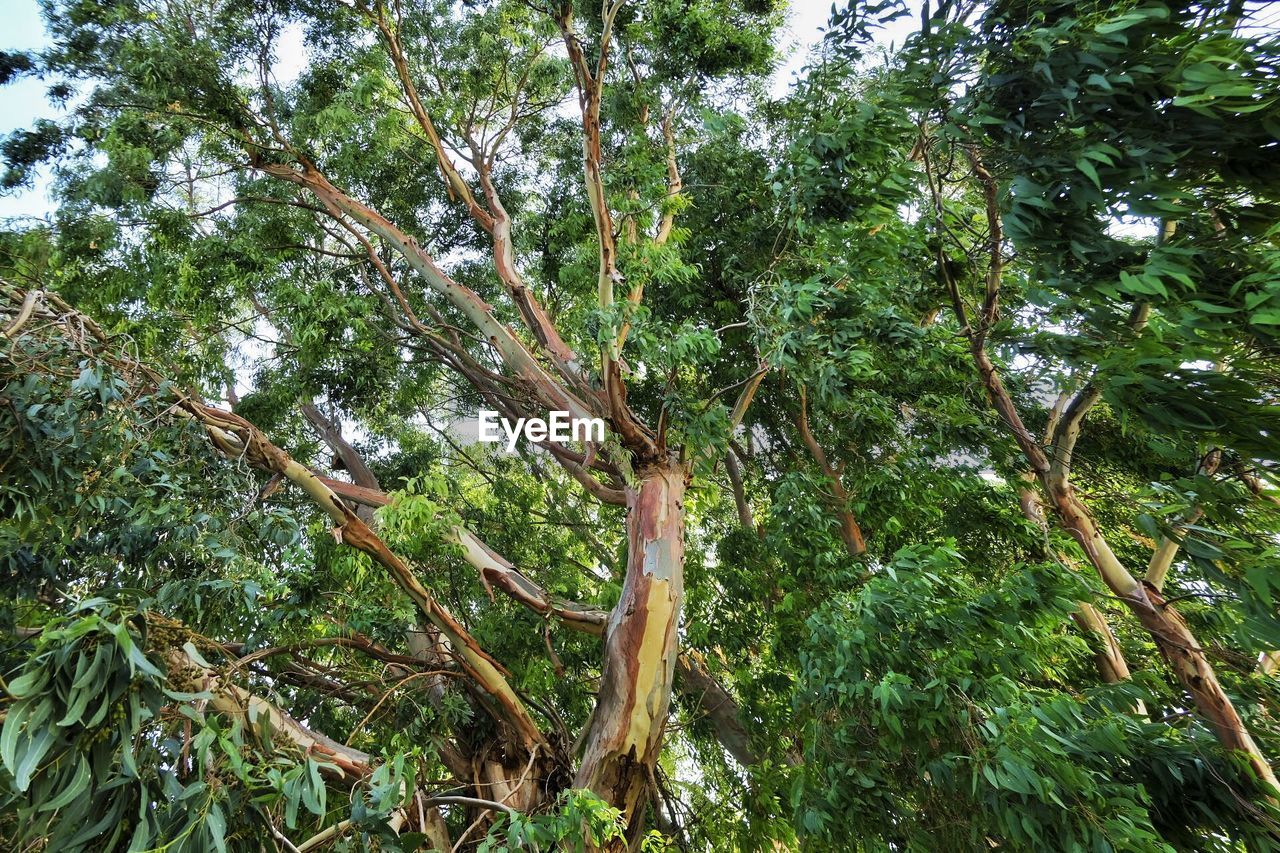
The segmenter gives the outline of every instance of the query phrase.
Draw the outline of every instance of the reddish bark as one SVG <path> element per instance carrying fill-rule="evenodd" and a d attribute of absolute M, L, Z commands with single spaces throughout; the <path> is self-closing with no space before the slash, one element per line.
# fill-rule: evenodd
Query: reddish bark
<path fill-rule="evenodd" d="M 683 593 L 684 510 L 683 501 L 687 468 L 671 460 L 640 471 L 638 486 L 628 490 L 628 565 L 621 598 L 611 615 L 605 636 L 604 662 L 597 705 L 587 737 L 584 755 L 574 785 L 592 790 L 622 810 L 634 830 L 639 829 L 653 771 L 660 754 L 678 653 L 677 632 Z"/>
<path fill-rule="evenodd" d="M 831 484 L 832 493 L 834 497 L 833 506 L 840 525 L 840 535 L 850 556 L 857 557 L 866 552 L 865 536 L 850 505 L 850 496 L 843 484 L 841 468 L 832 466 L 825 452 L 817 441 L 809 424 L 805 388 L 800 386 L 800 407 L 797 417 L 797 427 L 803 442 Z"/>

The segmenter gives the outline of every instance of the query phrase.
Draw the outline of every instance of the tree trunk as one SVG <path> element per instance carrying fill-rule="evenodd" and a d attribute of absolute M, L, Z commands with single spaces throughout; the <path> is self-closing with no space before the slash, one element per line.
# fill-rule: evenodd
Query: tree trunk
<path fill-rule="evenodd" d="M 1086 509 L 1074 495 L 1074 490 L 1068 487 L 1051 495 L 1065 527 L 1077 541 L 1113 592 L 1127 605 L 1149 633 L 1178 680 L 1191 696 L 1197 709 L 1214 730 L 1224 747 L 1244 753 L 1258 778 L 1273 791 L 1280 787 L 1269 763 L 1246 728 L 1232 701 L 1221 686 L 1203 648 L 1176 609 L 1166 603 L 1158 590 L 1147 584 L 1133 580 L 1112 551 Z"/>
<path fill-rule="evenodd" d="M 1096 664 L 1100 675 L 1104 682 L 1112 684 L 1130 680 L 1131 673 L 1117 639 L 1102 612 L 1089 601 L 1080 601 L 1076 610 L 1072 615 L 1073 620 L 1089 639 L 1094 651 Z M 1022 478 L 1028 485 L 1019 489 L 1019 500 L 1024 516 L 1047 534 L 1048 526 L 1038 494 L 1034 487 L 1036 478 L 1033 472 L 1027 472 Z M 1068 556 L 1059 554 L 1058 558 L 1065 565 L 1072 565 Z M 1140 714 L 1145 714 L 1145 707 L 1139 701 L 1137 709 Z"/>
<path fill-rule="evenodd" d="M 1270 794 L 1280 790 L 1274 771 L 1247 729 L 1229 697 L 1219 683 L 1211 663 L 1187 624 L 1172 606 L 1165 602 L 1158 590 L 1136 579 L 1123 565 L 1105 539 L 1089 511 L 1065 477 L 1051 477 L 1053 467 L 1038 440 L 1026 428 L 980 338 L 971 338 L 971 351 L 994 408 L 1006 424 L 1045 491 L 1062 526 L 1079 545 L 1108 588 L 1131 610 L 1152 638 L 1183 688 L 1189 693 L 1199 713 L 1209 723 L 1226 749 L 1241 751 Z"/>
<path fill-rule="evenodd" d="M 662 741 L 678 653 L 678 629 L 683 591 L 685 465 L 665 460 L 637 472 L 638 484 L 627 488 L 628 561 L 622 595 L 609 620 L 605 635 L 604 659 L 597 705 L 588 732 L 582 761 L 574 786 L 590 789 L 622 811 L 635 836 L 643 823 L 643 808 Z"/>
<path fill-rule="evenodd" d="M 1072 614 L 1073 620 L 1089 639 L 1094 650 L 1095 660 L 1100 676 L 1105 683 L 1113 684 L 1130 680 L 1131 673 L 1118 642 L 1105 617 L 1097 607 L 1086 601 L 1080 601 L 1076 612 Z M 1138 712 L 1145 713 L 1144 707 L 1139 703 Z"/>

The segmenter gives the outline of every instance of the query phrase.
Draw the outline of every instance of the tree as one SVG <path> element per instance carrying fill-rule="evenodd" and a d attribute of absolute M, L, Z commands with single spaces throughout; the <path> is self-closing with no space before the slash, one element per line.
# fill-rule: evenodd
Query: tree
<path fill-rule="evenodd" d="M 70 115 L 5 140 L 9 187 L 56 162 L 59 204 L 52 225 L 4 234 L 0 432 L 11 460 L 0 468 L 8 699 L 0 739 L 6 839 L 48 849 L 627 848 L 1239 849 L 1275 841 L 1277 617 L 1275 308 L 1280 270 L 1273 157 L 1280 129 L 1279 47 L 1249 3 L 924 4 L 918 29 L 896 52 L 869 52 L 875 27 L 906 12 L 892 1 L 835 8 L 826 44 L 786 99 L 767 95 L 782 5 L 741 0 L 566 3 L 49 3 L 50 49 L 5 58 L 5 75 L 42 74 Z M 512 455 L 465 438 L 480 408 L 514 421 L 560 412 L 607 423 L 605 441 L 524 440 Z M 301 43 L 306 61 L 291 80 L 280 58 Z"/>

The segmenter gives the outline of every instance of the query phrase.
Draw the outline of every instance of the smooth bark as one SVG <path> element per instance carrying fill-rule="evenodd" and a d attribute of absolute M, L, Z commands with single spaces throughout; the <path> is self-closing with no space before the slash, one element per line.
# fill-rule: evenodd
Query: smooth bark
<path fill-rule="evenodd" d="M 573 785 L 590 789 L 622 810 L 632 827 L 637 830 L 652 775 L 661 750 L 678 653 L 677 636 L 683 592 L 685 467 L 669 460 L 639 471 L 639 482 L 628 490 L 628 562 L 621 598 L 611 614 L 605 633 L 604 661 L 597 704 L 586 739 L 584 755 Z"/>
<path fill-rule="evenodd" d="M 1164 601 L 1159 591 L 1138 581 L 1123 565 L 1109 545 L 1092 516 L 1071 485 L 1049 476 L 1052 466 L 1043 449 L 1025 427 L 1007 390 L 981 344 L 973 346 L 973 356 L 993 403 L 1041 481 L 1051 505 L 1064 529 L 1074 538 L 1110 590 L 1131 610 L 1148 632 L 1178 680 L 1191 697 L 1199 713 L 1214 730 L 1223 747 L 1243 753 L 1259 779 L 1274 790 L 1280 789 L 1272 768 L 1247 729 L 1233 703 L 1220 684 L 1204 650 L 1176 609 Z"/>

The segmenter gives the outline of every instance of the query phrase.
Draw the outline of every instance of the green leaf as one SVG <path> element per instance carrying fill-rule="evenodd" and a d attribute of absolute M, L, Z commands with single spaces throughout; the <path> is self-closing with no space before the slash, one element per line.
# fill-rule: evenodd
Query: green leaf
<path fill-rule="evenodd" d="M 50 673 L 48 668 L 42 667 L 31 669 L 9 683 L 8 692 L 16 699 L 22 699 L 33 695 L 44 687 L 48 680 Z"/>
<path fill-rule="evenodd" d="M 88 762 L 83 755 L 68 754 L 67 758 L 75 764 L 70 781 L 55 796 L 37 806 L 39 811 L 55 811 L 69 804 L 88 789 L 91 778 L 90 768 Z"/>
<path fill-rule="evenodd" d="M 190 640 L 183 644 L 182 649 L 195 664 L 205 669 L 213 669 L 212 665 L 207 662 L 200 653 L 196 646 Z"/>
<path fill-rule="evenodd" d="M 1097 171 L 1094 165 L 1085 157 L 1081 157 L 1074 162 L 1077 169 L 1086 175 L 1097 189 L 1101 190 L 1101 182 Z"/>
<path fill-rule="evenodd" d="M 99 694 L 99 690 L 87 687 L 71 693 L 74 697 L 63 717 L 56 723 L 60 727 L 66 727 L 78 723 L 85 711 L 91 698 Z"/>
<path fill-rule="evenodd" d="M 25 752 L 20 753 L 17 769 L 14 774 L 14 785 L 20 791 L 26 791 L 30 784 L 31 776 L 37 771 L 40 762 L 54 743 L 54 734 L 52 730 L 46 727 L 38 730 L 25 744 Z"/>
<path fill-rule="evenodd" d="M 18 740 L 22 736 L 24 727 L 31 714 L 33 703 L 29 701 L 23 701 L 11 706 L 7 713 L 3 726 L 0 730 L 0 760 L 11 774 L 16 774 L 17 761 L 16 754 Z"/>
<path fill-rule="evenodd" d="M 226 853 L 227 848 L 225 839 L 226 827 L 226 822 L 219 804 L 210 804 L 204 824 L 209 833 L 213 847 L 219 853 Z"/>

